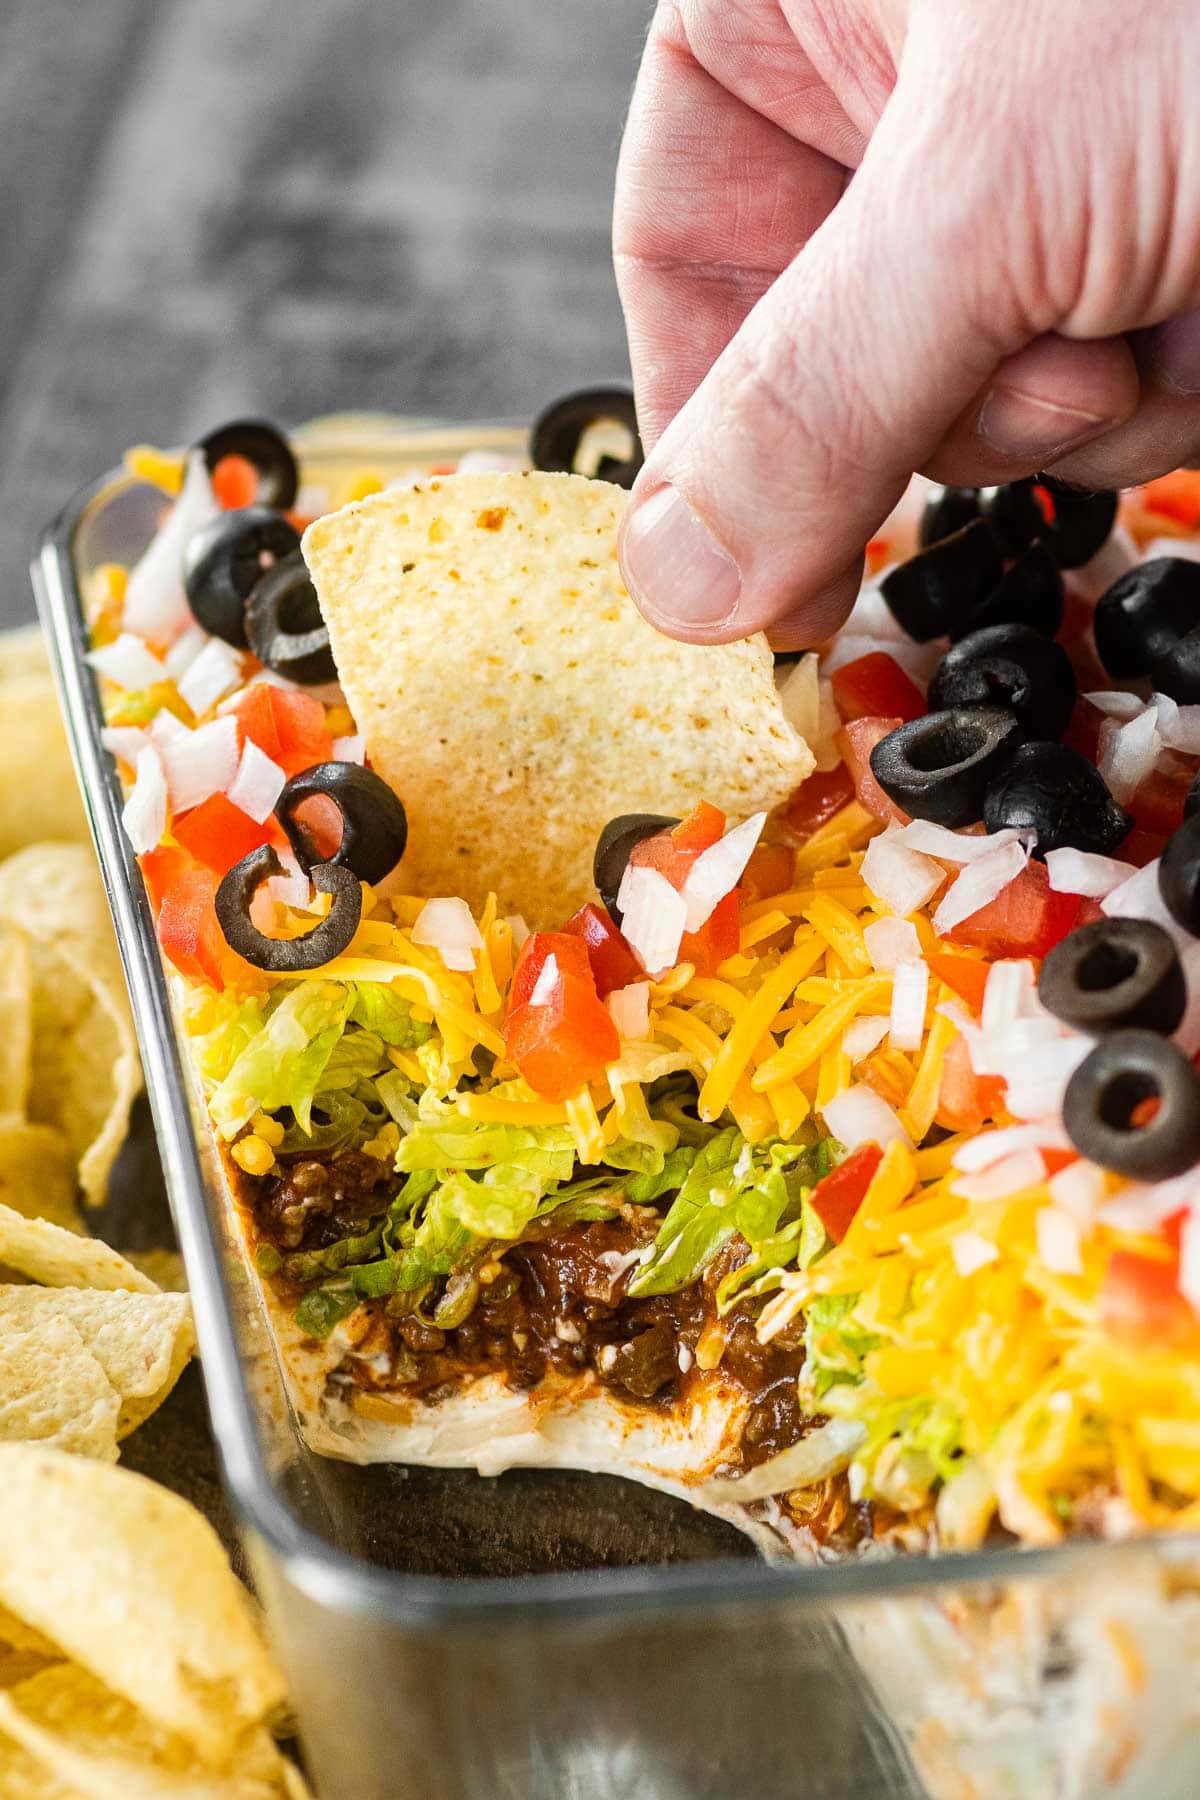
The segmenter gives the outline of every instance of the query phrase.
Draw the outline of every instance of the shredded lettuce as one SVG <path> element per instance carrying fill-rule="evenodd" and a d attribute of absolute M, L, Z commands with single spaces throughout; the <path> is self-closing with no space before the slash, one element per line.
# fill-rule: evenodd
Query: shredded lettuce
<path fill-rule="evenodd" d="M 294 1314 L 295 1322 L 307 1335 L 319 1339 L 327 1337 L 335 1327 L 355 1309 L 359 1302 L 358 1295 L 351 1289 L 338 1289 L 318 1288 L 303 1297 Z"/>
<path fill-rule="evenodd" d="M 375 982 L 352 983 L 352 999 L 349 1016 L 351 1022 L 376 1035 L 385 1045 L 402 1049 L 415 1049 L 429 1041 L 433 1034 L 433 1026 L 413 1019 L 411 1003 L 397 994 L 387 984 Z"/>
<path fill-rule="evenodd" d="M 283 998 L 240 1053 L 210 1099 L 210 1112 L 224 1138 L 232 1139 L 257 1111 L 275 1112 L 289 1106 L 301 1127 L 308 1125 L 312 1102 L 344 1030 L 351 997 L 345 985 L 326 981 L 310 981 L 298 985 Z"/>
<path fill-rule="evenodd" d="M 823 1399 L 833 1387 L 844 1384 L 857 1385 L 863 1380 L 863 1360 L 868 1353 L 879 1346 L 881 1340 L 861 1327 L 851 1316 L 859 1295 L 818 1296 L 809 1303 L 806 1314 L 804 1385 L 814 1399 Z"/>
<path fill-rule="evenodd" d="M 751 1252 L 747 1261 L 725 1275 L 717 1286 L 716 1297 L 718 1314 L 724 1316 L 739 1300 L 762 1297 L 779 1286 L 784 1268 L 790 1267 L 807 1268 L 826 1246 L 827 1236 L 818 1214 L 804 1195 L 800 1203 L 800 1216 L 793 1219 L 774 1234 L 751 1245 Z"/>
<path fill-rule="evenodd" d="M 527 1127 L 474 1120 L 425 1097 L 422 1101 L 417 1121 L 401 1141 L 396 1165 L 403 1173 L 419 1170 L 479 1170 L 500 1168 L 522 1171 L 539 1182 L 543 1193 L 553 1184 L 568 1181 L 575 1170 L 575 1142 L 567 1126 Z"/>

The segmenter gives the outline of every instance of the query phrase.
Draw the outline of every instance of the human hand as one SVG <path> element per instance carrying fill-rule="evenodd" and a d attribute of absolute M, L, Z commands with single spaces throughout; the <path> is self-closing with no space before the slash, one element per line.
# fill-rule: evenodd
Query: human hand
<path fill-rule="evenodd" d="M 650 620 L 676 637 L 718 643 L 766 628 L 778 648 L 803 647 L 829 634 L 846 616 L 860 581 L 863 550 L 916 469 L 965 486 L 1004 482 L 1044 469 L 1085 486 L 1116 486 L 1151 478 L 1200 452 L 1200 174 L 1200 43 L 1193 0 L 880 0 L 660 0 L 634 97 L 619 166 L 614 245 L 648 459 L 633 491 L 621 548 L 628 587 Z"/>

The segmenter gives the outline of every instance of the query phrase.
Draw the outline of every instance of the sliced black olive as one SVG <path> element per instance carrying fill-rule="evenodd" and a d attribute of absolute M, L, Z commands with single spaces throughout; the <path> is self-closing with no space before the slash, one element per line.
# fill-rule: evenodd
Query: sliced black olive
<path fill-rule="evenodd" d="M 933 712 L 898 727 L 879 742 L 870 754 L 870 768 L 886 794 L 910 815 L 954 828 L 979 820 L 987 787 L 1020 743 L 1020 729 L 1014 714 L 994 706 Z"/>
<path fill-rule="evenodd" d="M 921 548 L 927 548 L 964 527 L 980 516 L 980 504 L 977 489 L 941 485 L 932 489 L 925 502 L 920 521 L 918 539 Z"/>
<path fill-rule="evenodd" d="M 1173 918 L 1193 935 L 1200 936 L 1200 813 L 1193 811 L 1170 837 L 1159 861 L 1158 883 L 1161 896 Z"/>
<path fill-rule="evenodd" d="M 1043 963 L 1038 982 L 1039 998 L 1048 1011 L 1072 1026 L 1092 1034 L 1136 1026 L 1170 1036 L 1183 1019 L 1187 998 L 1185 976 L 1176 948 L 1167 930 L 1151 920 L 1123 917 L 1099 919 L 1073 931 L 1050 950 Z"/>
<path fill-rule="evenodd" d="M 595 471 L 596 477 L 630 489 L 645 457 L 638 430 L 633 393 L 628 389 L 615 387 L 583 390 L 569 394 L 551 404 L 536 421 L 531 432 L 531 459 L 539 470 L 577 472 L 577 457 L 586 431 L 602 422 L 613 422 L 628 431 L 631 447 L 628 457 L 621 459 L 603 454 Z"/>
<path fill-rule="evenodd" d="M 1029 625 L 1012 623 L 989 626 L 961 638 L 943 657 L 930 680 L 928 700 L 931 711 L 961 707 L 1004 706 L 1015 714 L 1024 732 L 1038 738 L 1058 738 L 1065 729 L 1074 709 L 1077 686 L 1071 663 L 1061 646 Z"/>
<path fill-rule="evenodd" d="M 1080 490 L 1052 476 L 1040 475 L 1036 484 L 1047 489 L 1053 504 L 1053 519 L 1047 522 L 1043 536 L 1060 568 L 1071 569 L 1082 566 L 1096 554 L 1110 535 L 1117 516 L 1118 495 L 1115 490 Z"/>
<path fill-rule="evenodd" d="M 619 927 L 623 914 L 617 904 L 617 897 L 631 852 L 639 843 L 679 824 L 679 818 L 659 815 L 634 814 L 617 816 L 604 827 L 597 842 L 593 863 L 594 883 L 608 912 Z"/>
<path fill-rule="evenodd" d="M 331 894 L 334 901 L 326 917 L 305 935 L 290 939 L 273 939 L 254 926 L 249 913 L 255 892 L 268 878 L 283 874 L 283 867 L 273 846 L 262 845 L 233 866 L 220 883 L 214 900 L 218 921 L 229 946 L 253 966 L 275 974 L 299 973 L 322 967 L 344 951 L 353 938 L 361 918 L 362 892 L 358 878 L 348 869 L 335 863 L 319 864 L 307 870 L 318 892 Z"/>
<path fill-rule="evenodd" d="M 1169 644 L 1151 644 L 1150 675 L 1154 688 L 1183 704 L 1200 704 L 1200 624 Z"/>
<path fill-rule="evenodd" d="M 245 628 L 250 648 L 265 666 L 303 685 L 318 685 L 336 680 L 337 672 L 315 589 L 301 551 L 297 548 L 260 576 L 245 605 Z"/>
<path fill-rule="evenodd" d="M 274 809 L 301 867 L 310 872 L 324 861 L 349 869 L 358 880 L 374 883 L 382 880 L 400 861 L 407 843 L 407 817 L 400 799 L 380 776 L 358 764 L 336 761 L 316 765 L 288 779 Z M 342 819 L 342 836 L 337 851 L 326 857 L 319 849 L 299 815 L 301 804 L 318 795 L 333 802 Z"/>
<path fill-rule="evenodd" d="M 968 629 L 978 607 L 1002 579 L 1003 565 L 997 540 L 985 520 L 979 519 L 926 548 L 889 572 L 878 589 L 898 622 L 908 635 L 921 642 L 944 635 L 956 636 Z"/>
<path fill-rule="evenodd" d="M 1016 557 L 1045 535 L 1047 526 L 1046 515 L 1035 491 L 1039 481 L 1032 477 L 999 486 L 981 489 L 979 498 L 981 512 L 991 525 L 1007 557 Z"/>
<path fill-rule="evenodd" d="M 247 647 L 245 611 L 250 594 L 268 567 L 299 550 L 299 535 L 287 519 L 270 507 L 256 506 L 222 513 L 190 538 L 184 554 L 184 584 L 189 605 L 198 622 L 212 634 L 237 647 Z"/>
<path fill-rule="evenodd" d="M 1108 856 L 1131 830 L 1132 820 L 1113 799 L 1101 775 L 1089 759 L 1068 745 L 1045 741 L 1023 743 L 988 785 L 982 809 L 982 818 L 989 832 L 1010 828 L 1037 833 L 1034 854 L 1040 861 L 1051 850 L 1067 846 Z"/>
<path fill-rule="evenodd" d="M 298 491 L 299 471 L 295 456 L 287 440 L 277 427 L 264 420 L 243 419 L 231 422 L 208 433 L 196 446 L 203 451 L 210 475 L 225 456 L 240 455 L 253 464 L 259 475 L 258 503 L 286 511 L 293 505 Z"/>
<path fill-rule="evenodd" d="M 1063 1105 L 1063 1123 L 1072 1142 L 1084 1157 L 1114 1171 L 1139 1180 L 1156 1181 L 1182 1173 L 1200 1160 L 1200 1077 L 1189 1060 L 1170 1040 L 1153 1031 L 1130 1029 L 1111 1032 L 1082 1061 L 1068 1082 Z M 1135 1122 L 1146 1101 L 1159 1102 L 1151 1117 L 1141 1124 Z"/>
<path fill-rule="evenodd" d="M 969 631 L 999 624 L 1025 624 L 1052 638 L 1062 624 L 1064 605 L 1064 588 L 1062 576 L 1053 557 L 1044 544 L 1037 543 L 1022 553 L 1011 565 L 993 591 L 981 601 L 964 628 Z"/>
<path fill-rule="evenodd" d="M 1180 557 L 1162 557 L 1137 565 L 1119 578 L 1098 601 L 1093 618 L 1098 655 L 1110 675 L 1121 680 L 1149 675 L 1153 662 L 1167 653 L 1200 622 L 1200 564 Z"/>
<path fill-rule="evenodd" d="M 1200 772 L 1199 770 L 1190 783 L 1185 799 L 1183 811 L 1185 820 L 1191 819 L 1200 809 Z"/>

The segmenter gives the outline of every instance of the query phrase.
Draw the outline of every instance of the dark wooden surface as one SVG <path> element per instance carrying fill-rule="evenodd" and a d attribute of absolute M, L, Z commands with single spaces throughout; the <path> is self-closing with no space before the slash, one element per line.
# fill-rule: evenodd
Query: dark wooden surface
<path fill-rule="evenodd" d="M 139 439 L 176 443 L 231 414 L 257 410 L 293 423 L 318 412 L 363 407 L 455 417 L 524 416 L 563 388 L 628 369 L 608 249 L 612 169 L 651 0 L 258 0 L 0 0 L 0 624 L 32 614 L 25 567 L 37 530 L 73 490 Z"/>

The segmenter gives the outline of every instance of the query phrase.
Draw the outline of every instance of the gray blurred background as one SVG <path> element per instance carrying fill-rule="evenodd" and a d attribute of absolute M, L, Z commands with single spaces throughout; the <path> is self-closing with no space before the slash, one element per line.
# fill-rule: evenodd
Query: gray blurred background
<path fill-rule="evenodd" d="M 26 566 L 38 530 L 74 490 L 139 440 L 178 443 L 234 414 L 256 411 L 292 424 L 321 411 L 368 408 L 459 417 L 525 416 L 569 386 L 628 372 L 624 335 L 609 259 L 611 192 L 619 135 L 652 0 L 40 0 L 0 1 L 0 623 L 32 616 Z"/>

